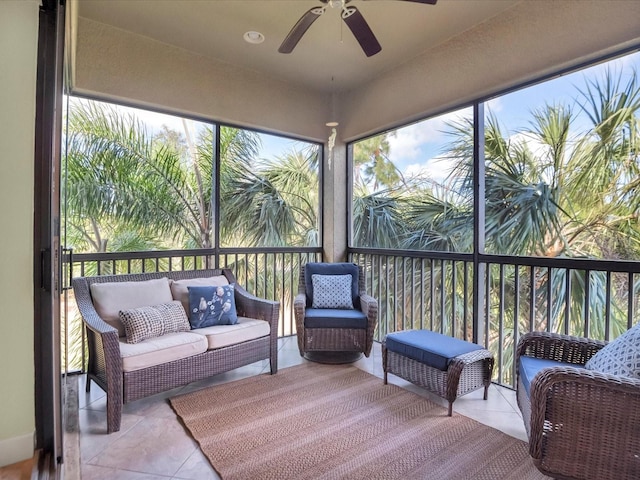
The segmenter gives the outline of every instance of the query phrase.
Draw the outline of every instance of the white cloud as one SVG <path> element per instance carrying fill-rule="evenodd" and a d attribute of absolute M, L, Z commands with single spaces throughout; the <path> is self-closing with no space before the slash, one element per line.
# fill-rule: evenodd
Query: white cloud
<path fill-rule="evenodd" d="M 431 173 L 430 169 L 423 164 L 414 163 L 409 165 L 404 169 L 403 173 L 405 177 L 414 178 L 418 177 L 423 178 L 431 178 Z"/>
<path fill-rule="evenodd" d="M 491 112 L 495 114 L 503 110 L 504 105 L 502 99 L 504 97 L 495 97 L 485 102 L 485 113 L 490 111 Z"/>
<path fill-rule="evenodd" d="M 523 145 L 530 151 L 534 158 L 542 160 L 546 159 L 549 153 L 549 146 L 540 141 L 540 139 L 529 134 L 520 132 L 509 136 L 507 140 L 511 146 L 519 145 Z"/>
<path fill-rule="evenodd" d="M 182 117 L 166 114 L 156 112 L 133 107 L 125 106 L 114 103 L 96 101 L 74 97 L 71 97 L 71 103 L 91 103 L 89 102 L 101 103 L 121 114 L 128 116 L 133 116 L 143 123 L 150 132 L 154 133 L 160 131 L 163 125 L 166 125 L 169 129 L 184 133 L 184 126 Z M 198 130 L 203 123 L 189 119 L 185 119 L 192 134 Z"/>
<path fill-rule="evenodd" d="M 427 178 L 438 183 L 442 183 L 456 164 L 452 159 L 440 157 L 433 157 L 426 163 L 414 163 L 406 166 L 403 170 L 404 179 L 423 178 Z"/>
<path fill-rule="evenodd" d="M 423 144 L 437 141 L 442 135 L 441 130 L 443 125 L 443 121 L 432 120 L 414 124 L 400 129 L 396 131 L 396 135 L 389 137 L 390 151 L 390 155 L 396 164 L 405 162 L 410 159 L 415 159 L 420 155 Z"/>
<path fill-rule="evenodd" d="M 435 166 L 431 161 L 438 155 L 441 145 L 444 140 L 444 131 L 447 123 L 456 122 L 468 117 L 470 111 L 466 109 L 461 111 L 452 112 L 398 129 L 395 135 L 388 138 L 390 146 L 390 158 L 398 168 L 402 169 L 407 175 L 410 169 L 414 171 L 429 164 L 432 179 L 436 170 L 442 174 L 442 166 Z"/>
<path fill-rule="evenodd" d="M 170 129 L 184 134 L 185 129 L 182 117 L 166 114 L 159 113 L 152 111 L 129 107 L 115 105 L 116 110 L 135 116 L 138 119 L 152 132 L 160 131 L 163 125 Z M 199 126 L 203 123 L 188 119 L 184 119 L 188 126 L 191 135 L 193 135 L 199 130 Z"/>

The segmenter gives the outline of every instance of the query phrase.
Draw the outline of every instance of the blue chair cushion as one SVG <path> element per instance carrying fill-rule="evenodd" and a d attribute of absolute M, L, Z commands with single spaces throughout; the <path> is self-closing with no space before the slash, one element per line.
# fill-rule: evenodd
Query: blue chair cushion
<path fill-rule="evenodd" d="M 385 340 L 386 348 L 394 352 L 443 371 L 446 371 L 452 359 L 463 354 L 482 349 L 482 347 L 478 345 L 458 339 L 427 330 L 411 330 L 388 334 Z"/>
<path fill-rule="evenodd" d="M 361 311 L 357 310 L 333 309 L 322 309 L 306 308 L 304 323 L 306 328 L 359 328 L 366 329 L 368 325 L 368 319 Z"/>
<path fill-rule="evenodd" d="M 352 278 L 351 292 L 354 308 L 360 310 L 359 291 L 359 273 L 358 266 L 353 263 L 322 263 L 310 262 L 305 265 L 305 280 L 306 306 L 311 307 L 313 300 L 313 287 L 312 274 L 327 275 L 341 275 L 350 274 Z"/>
<path fill-rule="evenodd" d="M 531 382 L 537 373 L 544 368 L 561 366 L 566 367 L 578 367 L 580 366 L 572 363 L 561 362 L 547 359 L 543 359 L 525 356 L 521 356 L 519 359 L 519 375 L 528 397 L 530 394 L 530 386 Z"/>

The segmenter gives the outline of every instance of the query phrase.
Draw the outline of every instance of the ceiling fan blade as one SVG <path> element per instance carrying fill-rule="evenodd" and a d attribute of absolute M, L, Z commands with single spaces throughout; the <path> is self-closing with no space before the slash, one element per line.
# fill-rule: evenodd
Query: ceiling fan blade
<path fill-rule="evenodd" d="M 377 54 L 382 49 L 377 39 L 366 21 L 360 12 L 356 7 L 345 7 L 342 13 L 342 18 L 354 35 L 367 57 Z"/>
<path fill-rule="evenodd" d="M 324 13 L 325 9 L 322 7 L 317 7 L 309 10 L 301 17 L 288 34 L 282 43 L 278 50 L 281 53 L 291 53 L 302 37 L 313 23 Z"/>
<path fill-rule="evenodd" d="M 400 1 L 407 1 L 417 3 L 434 5 L 436 4 L 438 0 L 397 0 Z"/>

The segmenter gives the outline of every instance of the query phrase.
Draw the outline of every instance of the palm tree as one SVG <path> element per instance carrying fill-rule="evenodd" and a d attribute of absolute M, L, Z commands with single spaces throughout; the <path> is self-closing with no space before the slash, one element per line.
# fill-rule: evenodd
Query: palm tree
<path fill-rule="evenodd" d="M 162 141 L 167 132 L 155 138 L 136 117 L 124 115 L 113 108 L 93 102 L 76 104 L 69 113 L 69 148 L 67 158 L 67 178 L 68 223 L 73 231 L 79 232 L 96 251 L 106 251 L 108 240 L 104 234 L 116 234 L 123 230 L 146 240 L 148 246 L 163 247 L 171 246 L 208 248 L 212 247 L 213 223 L 213 130 L 209 126 L 199 133 L 196 142 L 191 141 L 188 129 L 186 147 L 182 145 L 180 136 L 173 135 L 173 141 Z M 258 152 L 258 136 L 245 130 L 223 129 L 220 148 L 222 158 L 232 156 L 234 162 L 247 165 Z"/>
<path fill-rule="evenodd" d="M 319 246 L 318 211 L 318 173 L 319 151 L 317 145 L 311 145 L 303 149 L 291 151 L 272 160 L 255 160 L 249 164 L 233 163 L 226 168 L 232 171 L 232 175 L 223 176 L 224 181 L 221 186 L 221 230 L 223 234 L 223 245 L 244 246 Z"/>
<path fill-rule="evenodd" d="M 84 245 L 100 253 L 119 244 L 132 246 L 137 233 L 140 246 L 155 247 L 212 248 L 216 221 L 214 204 L 215 168 L 214 128 L 208 124 L 194 136 L 185 123 L 185 135 L 166 129 L 153 136 L 138 119 L 101 104 L 81 102 L 74 105 L 69 114 L 67 177 L 68 222 L 77 239 L 84 238 Z M 220 169 L 220 235 L 222 245 L 245 246 L 305 246 L 318 244 L 318 146 L 310 145 L 269 161 L 259 159 L 260 137 L 251 131 L 221 126 L 219 139 Z M 131 241 L 124 242 L 108 237 L 121 234 Z"/>
<path fill-rule="evenodd" d="M 587 132 L 570 133 L 577 116 L 568 105 L 550 105 L 533 112 L 530 126 L 518 135 L 504 135 L 494 116 L 489 115 L 485 135 L 486 178 L 486 222 L 487 250 L 494 253 L 555 257 L 560 256 L 617 259 L 639 259 L 638 198 L 633 193 L 638 184 L 638 118 L 640 91 L 635 73 L 624 86 L 619 77 L 608 71 L 603 79 L 587 82 L 587 88 L 578 92 L 577 105 L 592 123 Z M 569 294 L 571 301 L 569 330 L 575 334 L 583 334 L 583 320 L 586 307 L 591 313 L 591 334 L 597 338 L 605 338 L 606 278 L 602 272 L 570 272 L 571 291 L 566 291 L 566 271 L 558 269 L 535 272 L 538 312 L 535 321 L 536 328 L 560 331 L 564 328 L 564 302 Z M 452 125 L 453 136 L 452 149 L 461 160 L 455 173 L 461 180 L 460 185 L 471 185 L 471 125 Z M 611 316 L 612 337 L 626 330 L 625 298 L 615 298 L 615 288 Z M 550 318 L 546 318 L 544 305 L 552 300 L 547 298 L 548 284 L 554 300 Z M 514 329 L 513 305 L 506 305 L 508 329 Z M 590 285 L 590 305 L 584 305 L 586 282 Z M 529 275 L 521 279 L 521 285 L 527 285 Z M 527 320 L 520 328 L 529 329 Z M 498 306 L 497 297 L 491 304 Z"/>
<path fill-rule="evenodd" d="M 389 137 L 395 135 L 394 131 L 365 139 L 354 145 L 353 157 L 354 171 L 354 181 L 357 185 L 361 183 L 371 186 L 372 191 L 376 191 L 380 188 L 392 188 L 397 186 L 402 180 L 402 175 L 400 171 L 389 158 L 390 148 Z"/>
<path fill-rule="evenodd" d="M 586 256 L 600 258 L 638 258 L 640 254 L 637 224 L 639 200 L 633 193 L 640 183 L 638 172 L 640 90 L 635 72 L 625 85 L 621 84 L 620 76 L 608 71 L 603 79 L 590 81 L 577 99 L 578 106 L 593 123 L 587 132 L 570 133 L 576 118 L 575 110 L 567 105 L 549 105 L 533 112 L 530 127 L 520 132 L 504 133 L 495 115 L 488 113 L 485 130 L 486 250 L 492 253 L 545 256 Z M 472 167 L 473 130 L 472 119 L 449 124 L 448 133 L 452 139 L 444 156 L 457 162 L 448 180 L 458 185 L 459 198 L 455 212 L 470 204 L 473 191 Z M 443 207 L 433 205 L 443 202 L 437 197 L 425 201 L 432 216 Z"/>
<path fill-rule="evenodd" d="M 640 92 L 636 72 L 625 83 L 611 71 L 601 79 L 590 81 L 578 93 L 575 105 L 553 104 L 532 112 L 529 127 L 517 132 L 505 132 L 495 116 L 488 113 L 485 130 L 485 231 L 487 252 L 514 255 L 583 257 L 615 259 L 640 259 L 639 197 L 636 192 L 639 185 L 640 151 Z M 396 189 L 386 197 L 393 199 L 393 209 L 379 210 L 391 224 L 387 230 L 375 229 L 375 223 L 366 220 L 370 213 L 360 206 L 369 194 L 354 198 L 354 233 L 367 224 L 369 247 L 383 247 L 390 243 L 385 231 L 395 238 L 401 232 L 403 248 L 428 250 L 471 251 L 473 216 L 473 122 L 469 119 L 448 124 L 447 133 L 451 140 L 442 156 L 454 161 L 455 167 L 442 185 L 413 188 L 408 192 Z M 529 296 L 536 290 L 534 328 L 561 331 L 564 327 L 564 304 L 568 294 L 571 298 L 569 332 L 582 335 L 585 307 L 591 311 L 591 335 L 604 339 L 606 292 L 606 276 L 601 272 L 570 272 L 571 291 L 566 291 L 566 271 L 558 269 L 519 269 L 520 298 Z M 505 333 L 504 352 L 511 352 L 514 328 L 529 330 L 529 320 L 521 308 L 519 320 L 515 318 L 515 269 L 502 271 L 506 295 L 499 295 L 498 271 L 491 271 L 489 295 L 492 341 L 497 342 L 499 327 Z M 616 298 L 614 289 L 611 310 L 611 335 L 615 336 L 626 329 L 625 298 Z M 574 131 L 579 111 L 592 123 L 586 131 Z M 447 270 L 430 270 L 448 282 L 457 266 Z M 418 284 L 416 271 L 405 280 L 407 292 Z M 455 300 L 448 299 L 441 318 L 450 318 Z M 547 290 L 552 292 L 551 318 L 546 317 Z M 590 285 L 590 305 L 584 306 L 586 282 Z M 416 325 L 420 319 L 405 319 L 400 323 Z M 498 326 L 499 308 L 503 309 L 502 324 Z M 411 312 L 408 304 L 403 312 Z M 391 299 L 395 304 L 403 299 Z"/>

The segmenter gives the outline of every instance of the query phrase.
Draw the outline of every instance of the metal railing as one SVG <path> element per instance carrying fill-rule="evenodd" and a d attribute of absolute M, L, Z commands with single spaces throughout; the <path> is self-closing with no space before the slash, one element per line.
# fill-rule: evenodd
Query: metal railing
<path fill-rule="evenodd" d="M 409 329 L 427 329 L 484 345 L 495 354 L 494 382 L 513 387 L 515 376 L 514 352 L 520 335 L 530 331 L 549 331 L 610 341 L 637 322 L 640 303 L 640 262 L 608 261 L 600 260 L 479 255 L 476 265 L 473 254 L 361 249 L 350 249 L 349 260 L 364 266 L 368 292 L 379 300 L 379 319 L 375 340 L 381 341 L 387 333 Z M 279 336 L 295 335 L 293 300 L 298 290 L 299 266 L 309 261 L 321 261 L 321 248 L 286 248 L 240 249 L 159 251 L 93 254 L 75 254 L 70 261 L 71 276 L 139 273 L 210 268 L 230 268 L 241 285 L 254 295 L 281 302 Z M 71 291 L 66 328 L 68 369 L 82 370 L 85 363 L 85 349 L 81 323 L 75 308 Z"/>
<path fill-rule="evenodd" d="M 496 359 L 494 382 L 513 388 L 515 376 L 514 350 L 521 335 L 530 331 L 547 331 L 606 340 L 615 338 L 637 322 L 640 303 L 640 262 L 479 255 L 477 265 L 472 255 L 443 252 L 416 252 L 361 249 L 350 249 L 350 259 L 364 267 L 369 291 L 379 301 L 379 324 L 375 340 L 381 341 L 387 333 L 407 329 L 427 329 L 469 341 L 475 340 L 493 352 Z M 477 272 L 479 276 L 474 292 L 474 276 Z"/>

